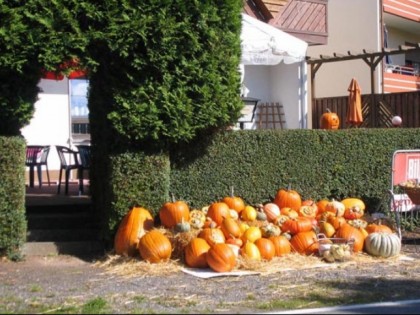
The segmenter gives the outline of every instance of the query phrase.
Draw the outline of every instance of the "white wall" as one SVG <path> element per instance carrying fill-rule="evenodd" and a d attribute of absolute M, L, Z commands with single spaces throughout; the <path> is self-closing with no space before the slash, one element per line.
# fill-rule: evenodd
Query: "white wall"
<path fill-rule="evenodd" d="M 302 97 L 301 93 L 306 93 L 307 86 L 306 79 L 302 81 L 300 77 L 301 63 L 285 64 L 282 61 L 280 64 L 272 66 L 262 65 L 245 65 L 244 85 L 249 89 L 247 96 L 259 99 L 261 103 L 279 103 L 283 105 L 286 120 L 285 129 L 297 129 L 301 127 L 302 121 L 302 106 L 304 106 L 301 101 Z M 245 123 L 245 129 L 255 129 L 259 121 L 255 121 L 254 124 L 249 123 Z"/>
<path fill-rule="evenodd" d="M 35 104 L 35 113 L 29 124 L 21 130 L 22 134 L 26 140 L 28 145 L 52 145 L 48 158 L 48 166 L 49 170 L 59 170 L 60 165 L 57 153 L 54 145 L 60 145 L 69 146 L 70 134 L 69 109 L 68 78 L 58 81 L 41 79 L 39 86 L 42 90 L 38 100 Z"/>

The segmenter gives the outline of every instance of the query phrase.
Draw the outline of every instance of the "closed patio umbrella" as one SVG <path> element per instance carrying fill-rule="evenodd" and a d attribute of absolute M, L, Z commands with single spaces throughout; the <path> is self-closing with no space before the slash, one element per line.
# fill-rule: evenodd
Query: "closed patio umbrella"
<path fill-rule="evenodd" d="M 350 83 L 349 88 L 348 86 L 349 96 L 348 109 L 347 111 L 346 122 L 351 125 L 358 127 L 363 121 L 361 101 L 361 90 L 358 83 L 356 79 L 353 78 Z"/>

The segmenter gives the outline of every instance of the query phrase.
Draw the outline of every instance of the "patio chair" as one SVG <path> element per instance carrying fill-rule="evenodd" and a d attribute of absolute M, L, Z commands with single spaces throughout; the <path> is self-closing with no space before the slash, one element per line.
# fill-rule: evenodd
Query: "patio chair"
<path fill-rule="evenodd" d="M 80 177 L 80 173 L 81 165 L 78 158 L 78 151 L 75 151 L 67 147 L 63 146 L 58 146 L 57 144 L 56 148 L 60 161 L 59 179 L 58 183 L 58 187 L 57 194 L 60 194 L 62 174 L 64 170 L 65 176 L 65 194 L 68 194 L 68 188 L 71 170 L 78 170 L 78 177 Z"/>
<path fill-rule="evenodd" d="M 47 178 L 48 180 L 48 184 L 50 187 L 50 180 L 47 160 L 49 155 L 50 147 L 49 145 L 44 146 L 40 145 L 28 145 L 26 148 L 26 161 L 25 165 L 29 168 L 29 186 L 34 188 L 34 175 L 35 167 L 37 171 L 39 187 L 43 186 L 42 185 L 42 166 L 46 167 Z"/>
<path fill-rule="evenodd" d="M 90 145 L 76 145 L 77 148 L 79 153 L 80 163 L 78 178 L 79 178 L 79 193 L 84 193 L 84 185 L 83 187 L 84 173 L 85 171 L 89 171 L 90 167 L 90 154 L 91 150 Z"/>

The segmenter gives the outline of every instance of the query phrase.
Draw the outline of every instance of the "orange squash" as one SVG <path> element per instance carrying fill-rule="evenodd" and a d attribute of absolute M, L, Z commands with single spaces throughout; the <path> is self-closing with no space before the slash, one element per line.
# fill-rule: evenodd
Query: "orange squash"
<path fill-rule="evenodd" d="M 126 256 L 133 256 L 137 253 L 137 249 L 140 238 L 149 230 L 153 228 L 154 224 L 153 218 L 150 212 L 146 209 L 142 207 L 132 207 L 129 211 L 121 221 L 114 239 L 114 247 L 116 254 Z"/>

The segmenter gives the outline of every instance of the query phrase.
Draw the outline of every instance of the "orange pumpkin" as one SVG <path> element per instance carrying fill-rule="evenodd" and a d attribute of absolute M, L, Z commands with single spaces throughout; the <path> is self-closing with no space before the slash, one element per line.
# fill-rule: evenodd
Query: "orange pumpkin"
<path fill-rule="evenodd" d="M 296 218 L 291 218 L 287 220 L 282 224 L 281 228 L 282 232 L 289 233 L 292 235 L 294 235 L 300 232 L 303 232 L 312 230 L 312 222 L 309 218 L 303 217 L 298 217 Z"/>
<path fill-rule="evenodd" d="M 188 266 L 194 268 L 204 268 L 208 267 L 206 256 L 207 251 L 210 249 L 210 245 L 203 239 L 198 237 L 191 240 L 190 242 L 185 248 L 184 255 L 185 253 L 185 261 Z"/>
<path fill-rule="evenodd" d="M 141 257 L 151 263 L 157 263 L 168 260 L 171 256 L 172 250 L 172 246 L 170 240 L 163 233 L 158 230 L 151 230 L 144 235 L 140 240 L 139 245 L 139 250 Z"/>
<path fill-rule="evenodd" d="M 289 217 L 290 218 L 297 218 L 299 215 L 297 211 L 289 207 L 283 207 L 285 208 L 281 208 L 280 211 L 281 215 L 284 215 Z"/>
<path fill-rule="evenodd" d="M 224 218 L 220 227 L 225 237 L 227 238 L 231 237 L 236 238 L 240 237 L 242 234 L 242 232 L 237 221 L 231 218 Z"/>
<path fill-rule="evenodd" d="M 175 200 L 171 202 L 167 202 L 163 204 L 159 211 L 159 217 L 162 225 L 166 228 L 171 228 L 175 227 L 178 223 L 185 222 L 189 222 L 190 216 L 190 211 L 189 207 L 185 202 L 180 200 L 176 201 Z"/>
<path fill-rule="evenodd" d="M 327 108 L 327 112 L 322 114 L 321 118 L 320 119 L 320 127 L 321 129 L 325 129 L 334 130 L 339 129 L 340 124 L 340 120 L 337 114 L 333 112 L 331 112 L 331 110 Z"/>
<path fill-rule="evenodd" d="M 368 233 L 369 234 L 376 232 L 387 233 L 393 233 L 392 229 L 388 226 L 380 223 L 371 223 L 366 226 L 366 230 Z"/>
<path fill-rule="evenodd" d="M 279 189 L 276 194 L 274 199 L 274 203 L 278 205 L 280 209 L 287 207 L 289 207 L 295 210 L 297 212 L 302 204 L 302 200 L 300 195 L 297 191 L 290 189 Z"/>
<path fill-rule="evenodd" d="M 353 250 L 355 253 L 359 252 L 363 249 L 365 237 L 359 229 L 347 223 L 344 223 L 336 232 L 335 237 L 339 238 L 343 238 L 347 240 L 349 240 L 353 239 L 354 241 Z"/>
<path fill-rule="evenodd" d="M 254 244 L 256 245 L 259 250 L 260 254 L 261 254 L 261 258 L 268 261 L 272 260 L 275 255 L 276 251 L 275 252 L 275 247 L 273 243 L 270 239 L 266 238 L 259 238 L 261 239 L 257 239 Z"/>
<path fill-rule="evenodd" d="M 232 248 L 228 244 L 222 243 L 218 243 L 213 246 L 207 251 L 206 255 L 206 259 L 208 264 L 211 269 L 217 272 L 226 272 L 230 271 L 235 267 L 236 263 L 236 257 L 234 252 Z"/>
<path fill-rule="evenodd" d="M 205 239 L 210 246 L 212 246 L 218 243 L 224 243 L 226 240 L 224 234 L 220 228 L 204 228 L 199 232 L 198 237 Z"/>
<path fill-rule="evenodd" d="M 217 225 L 218 226 L 220 226 L 224 218 L 226 218 L 230 217 L 230 209 L 228 205 L 226 203 L 222 202 L 215 202 L 210 205 L 208 209 L 207 216 L 211 218 Z"/>
<path fill-rule="evenodd" d="M 340 201 L 345 205 L 345 208 L 344 217 L 348 220 L 360 219 L 364 214 L 365 206 L 364 202 L 360 199 L 356 198 L 346 198 Z"/>
<path fill-rule="evenodd" d="M 140 238 L 149 230 L 153 228 L 154 222 L 153 218 L 150 212 L 146 209 L 142 207 L 133 207 L 125 216 L 121 222 L 119 226 L 116 234 L 114 240 L 114 247 L 116 254 L 120 255 L 129 256 L 133 256 L 137 253 L 137 249 Z"/>
<path fill-rule="evenodd" d="M 222 202 L 226 203 L 229 207 L 231 209 L 235 210 L 238 214 L 242 212 L 245 208 L 245 204 L 242 198 L 241 197 L 230 195 L 232 196 L 227 196 L 222 199 Z"/>
<path fill-rule="evenodd" d="M 268 238 L 273 242 L 275 250 L 275 256 L 281 256 L 289 254 L 291 251 L 291 246 L 289 240 L 284 235 L 281 235 L 277 236 L 272 236 Z"/>
<path fill-rule="evenodd" d="M 308 255 L 316 254 L 317 253 L 319 248 L 319 244 L 316 235 L 314 231 L 307 231 L 305 232 L 300 232 L 296 234 L 291 238 L 290 242 L 292 250 L 293 251 L 301 254 Z"/>

